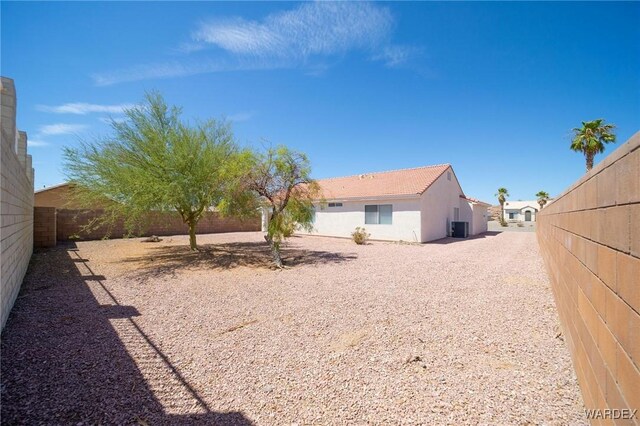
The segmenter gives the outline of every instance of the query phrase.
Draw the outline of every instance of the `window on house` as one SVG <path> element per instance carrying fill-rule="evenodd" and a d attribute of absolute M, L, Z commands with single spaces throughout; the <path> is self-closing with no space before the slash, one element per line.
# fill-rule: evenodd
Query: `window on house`
<path fill-rule="evenodd" d="M 330 202 L 329 204 L 328 202 L 328 207 L 342 207 L 343 205 L 343 203 L 339 202 Z"/>
<path fill-rule="evenodd" d="M 458 207 L 454 207 L 454 221 L 458 221 L 460 220 L 459 209 Z"/>
<path fill-rule="evenodd" d="M 450 182 L 451 178 L 451 172 L 447 172 L 447 178 Z"/>
<path fill-rule="evenodd" d="M 379 214 L 379 223 L 382 224 L 392 224 L 392 205 L 388 204 L 390 205 L 380 205 L 378 206 Z"/>
<path fill-rule="evenodd" d="M 511 212 L 507 214 L 509 214 L 509 219 L 514 219 L 515 217 L 515 213 Z"/>
<path fill-rule="evenodd" d="M 386 205 L 365 205 L 365 224 L 392 224 L 392 207 L 391 203 Z"/>

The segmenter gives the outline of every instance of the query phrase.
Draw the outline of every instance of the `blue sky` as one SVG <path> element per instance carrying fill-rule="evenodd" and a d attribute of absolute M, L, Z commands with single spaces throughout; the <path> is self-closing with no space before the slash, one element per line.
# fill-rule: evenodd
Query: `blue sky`
<path fill-rule="evenodd" d="M 284 144 L 309 154 L 315 177 L 319 178 L 451 162 L 466 194 L 492 202 L 498 186 L 508 187 L 512 199 L 530 199 L 541 189 L 556 195 L 584 173 L 584 157 L 569 150 L 572 129 L 583 120 L 602 118 L 617 125 L 618 143 L 606 149 L 611 152 L 640 128 L 640 3 L 551 2 L 529 3 L 321 3 L 179 2 L 42 3 L 1 2 L 1 74 L 15 79 L 18 96 L 18 126 L 28 132 L 36 173 L 36 189 L 63 182 L 61 147 L 108 134 L 107 117 L 120 118 L 120 109 L 140 101 L 147 90 L 160 90 L 169 103 L 183 106 L 185 119 L 225 117 L 233 121 L 237 138 L 242 145 Z"/>

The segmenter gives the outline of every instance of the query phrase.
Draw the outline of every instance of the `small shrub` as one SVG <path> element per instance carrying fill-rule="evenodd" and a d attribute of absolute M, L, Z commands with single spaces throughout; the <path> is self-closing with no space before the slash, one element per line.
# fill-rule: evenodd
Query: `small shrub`
<path fill-rule="evenodd" d="M 356 244 L 361 245 L 366 244 L 367 241 L 370 236 L 370 234 L 366 232 L 365 228 L 360 227 L 356 227 L 355 231 L 351 234 L 353 240 Z"/>
<path fill-rule="evenodd" d="M 520 223 L 518 223 L 517 226 L 520 227 L 524 227 L 524 224 Z"/>

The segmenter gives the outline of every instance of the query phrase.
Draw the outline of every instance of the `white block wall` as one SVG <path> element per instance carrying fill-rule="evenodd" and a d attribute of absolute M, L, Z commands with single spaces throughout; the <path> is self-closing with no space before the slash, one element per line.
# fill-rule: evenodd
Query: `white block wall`
<path fill-rule="evenodd" d="M 18 293 L 29 263 L 33 248 L 33 170 L 31 166 L 31 156 L 27 154 L 27 134 L 16 130 L 16 95 L 13 80 L 1 77 L 1 150 L 0 158 L 1 168 L 0 215 L 1 219 L 0 228 L 0 326 L 3 328 Z"/>

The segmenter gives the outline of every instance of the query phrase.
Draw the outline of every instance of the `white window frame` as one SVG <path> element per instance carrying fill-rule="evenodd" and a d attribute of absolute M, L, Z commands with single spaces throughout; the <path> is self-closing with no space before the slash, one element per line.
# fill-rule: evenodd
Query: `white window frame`
<path fill-rule="evenodd" d="M 364 223 L 366 225 L 393 225 L 393 204 L 376 204 L 374 205 L 365 205 L 364 208 L 365 212 Z M 380 207 L 388 207 L 390 211 L 390 223 L 381 223 L 380 218 Z M 374 207 L 376 208 L 375 212 L 376 216 L 375 222 L 367 222 L 367 207 Z M 369 213 L 373 213 L 371 210 Z"/>

